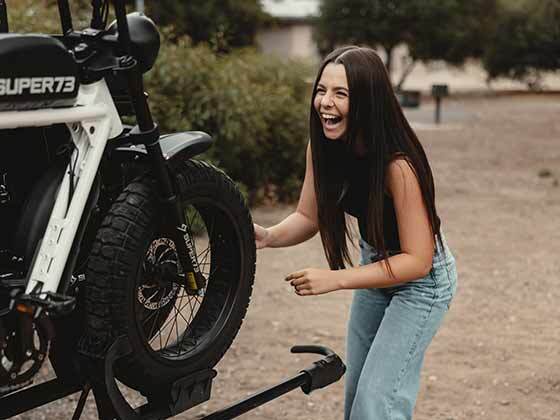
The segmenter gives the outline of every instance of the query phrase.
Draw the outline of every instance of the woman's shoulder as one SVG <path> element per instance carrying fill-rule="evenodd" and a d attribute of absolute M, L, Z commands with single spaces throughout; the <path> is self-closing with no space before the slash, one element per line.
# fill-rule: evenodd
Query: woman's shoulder
<path fill-rule="evenodd" d="M 417 178 L 416 171 L 410 159 L 404 153 L 394 154 L 391 160 L 388 161 L 386 167 L 386 188 L 392 197 L 396 188 L 402 188 L 407 184 L 411 182 L 418 182 Z"/>
<path fill-rule="evenodd" d="M 386 165 L 387 167 L 393 164 L 411 163 L 411 161 L 409 157 L 403 152 L 395 152 L 393 153 L 388 155 L 386 161 Z"/>

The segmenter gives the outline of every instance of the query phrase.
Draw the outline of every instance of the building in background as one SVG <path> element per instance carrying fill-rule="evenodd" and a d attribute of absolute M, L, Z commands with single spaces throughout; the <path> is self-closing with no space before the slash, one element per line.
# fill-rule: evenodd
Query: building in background
<path fill-rule="evenodd" d="M 276 24 L 257 32 L 257 44 L 262 53 L 272 54 L 285 58 L 303 58 L 319 62 L 320 57 L 317 46 L 313 38 L 313 19 L 319 15 L 319 8 L 321 0 L 260 0 L 264 10 L 276 20 Z M 452 93 L 464 91 L 513 90 L 517 89 L 526 90 L 526 85 L 519 81 L 508 79 L 498 79 L 488 85 L 486 79 L 487 75 L 478 60 L 468 60 L 464 66 L 457 68 L 449 65 L 442 61 L 434 61 L 426 63 L 417 63 L 403 85 L 404 89 L 420 90 L 428 95 L 431 91 L 431 85 L 436 84 L 448 84 Z M 394 53 L 393 64 L 393 82 L 398 81 L 401 73 L 407 66 L 410 59 L 406 45 L 399 45 Z M 543 87 L 550 89 L 560 89 L 560 77 L 555 73 L 545 73 L 543 77 Z M 382 48 L 378 48 L 378 53 L 385 61 L 385 54 Z"/>
<path fill-rule="evenodd" d="M 257 35 L 257 44 L 260 50 L 266 54 L 273 54 L 283 58 L 302 58 L 314 60 L 319 60 L 319 54 L 315 41 L 313 39 L 313 28 L 312 19 L 318 15 L 319 7 L 319 0 L 261 0 L 264 10 L 274 18 L 276 23 L 270 27 L 260 30 Z"/>

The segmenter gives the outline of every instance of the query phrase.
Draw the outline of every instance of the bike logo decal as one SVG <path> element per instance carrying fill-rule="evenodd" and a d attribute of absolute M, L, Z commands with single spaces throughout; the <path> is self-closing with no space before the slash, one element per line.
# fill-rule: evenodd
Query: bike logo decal
<path fill-rule="evenodd" d="M 38 77 L 8 78 L 0 78 L 0 96 L 7 96 L 28 94 L 35 95 L 50 93 L 70 93 L 74 91 L 76 86 L 76 78 L 72 76 L 66 77 Z"/>
<path fill-rule="evenodd" d="M 178 293 L 180 287 L 176 284 L 173 284 L 170 290 L 167 291 L 156 286 L 142 285 L 138 287 L 137 294 L 137 299 L 146 309 L 154 311 L 164 307 L 172 301 Z M 149 296 L 145 295 L 149 294 Z"/>

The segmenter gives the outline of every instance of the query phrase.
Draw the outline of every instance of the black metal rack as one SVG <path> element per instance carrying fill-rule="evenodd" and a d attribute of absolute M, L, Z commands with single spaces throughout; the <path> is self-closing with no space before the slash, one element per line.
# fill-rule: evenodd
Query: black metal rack
<path fill-rule="evenodd" d="M 175 382 L 157 395 L 146 395 L 147 403 L 135 409 L 127 402 L 116 384 L 113 367 L 117 360 L 131 353 L 131 347 L 127 339 L 120 337 L 110 348 L 103 363 L 104 370 L 101 382 L 93 380 L 80 384 L 66 384 L 57 379 L 27 388 L 0 398 L 0 419 L 6 419 L 75 393 L 81 391 L 81 395 L 72 418 L 78 420 L 82 413 L 89 391 L 93 390 L 100 420 L 118 419 L 123 420 L 152 420 L 172 417 L 210 399 L 212 381 L 217 373 L 212 369 L 197 372 Z M 229 420 L 237 417 L 285 394 L 297 388 L 308 394 L 316 389 L 322 388 L 340 379 L 345 371 L 345 366 L 341 359 L 331 350 L 322 346 L 293 346 L 291 353 L 313 353 L 325 356 L 292 377 L 264 390 L 259 391 L 247 398 L 206 416 L 201 420 Z"/>

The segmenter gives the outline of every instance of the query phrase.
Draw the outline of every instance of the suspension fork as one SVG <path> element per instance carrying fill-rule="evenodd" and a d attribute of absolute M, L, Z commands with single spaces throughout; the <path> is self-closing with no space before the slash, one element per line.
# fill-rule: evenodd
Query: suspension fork
<path fill-rule="evenodd" d="M 159 129 L 153 120 L 144 90 L 142 74 L 129 54 L 130 42 L 128 29 L 123 2 L 115 2 L 115 9 L 118 22 L 121 46 L 128 55 L 124 60 L 131 60 L 130 67 L 126 72 L 129 92 L 134 108 L 138 125 L 133 130 L 134 134 L 139 135 L 145 145 L 152 170 L 158 186 L 158 190 L 166 214 L 174 227 L 171 231 L 171 238 L 175 244 L 179 262 L 183 270 L 187 291 L 195 292 L 206 286 L 206 280 L 200 270 L 194 245 L 191 235 L 185 223 L 185 210 L 173 186 L 170 173 L 159 143 Z"/>
<path fill-rule="evenodd" d="M 206 280 L 202 274 L 198 261 L 193 241 L 191 237 L 191 233 L 185 223 L 185 209 L 174 189 L 171 181 L 171 177 L 164 158 L 159 141 L 157 140 L 153 142 L 145 145 L 147 150 L 152 169 L 154 169 L 156 179 L 163 206 L 170 218 L 170 223 L 173 227 L 171 235 L 176 247 L 179 261 L 183 269 L 186 285 L 190 291 L 196 291 L 206 286 Z M 157 134 L 157 126 L 153 126 Z"/>

